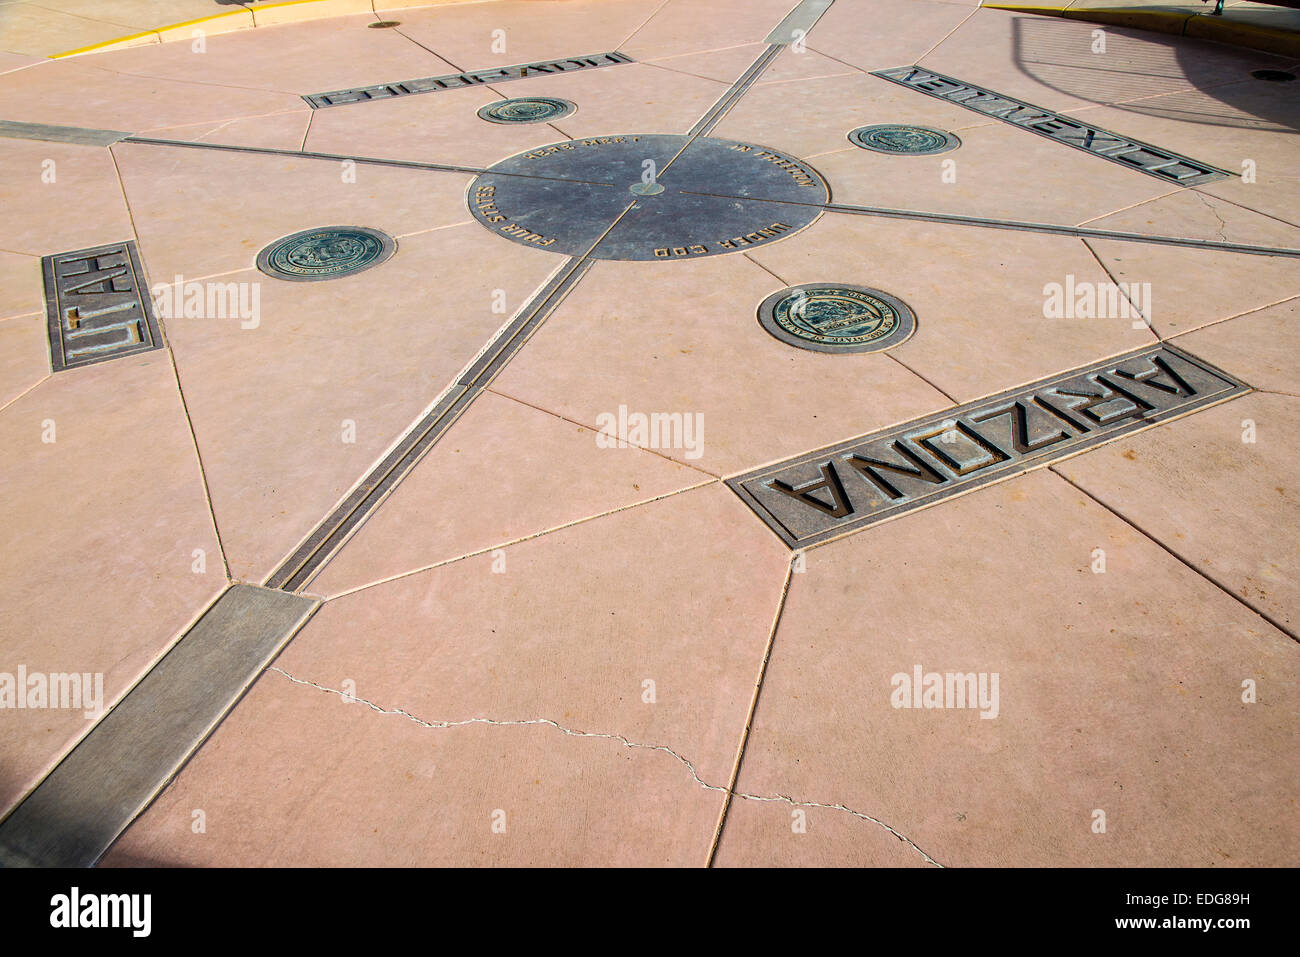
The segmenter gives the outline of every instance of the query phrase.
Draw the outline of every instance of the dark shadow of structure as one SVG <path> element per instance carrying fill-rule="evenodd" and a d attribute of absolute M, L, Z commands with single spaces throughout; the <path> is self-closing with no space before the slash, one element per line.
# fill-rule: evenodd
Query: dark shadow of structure
<path fill-rule="evenodd" d="M 1234 127 L 1283 132 L 1300 132 L 1300 111 L 1294 106 L 1300 94 L 1300 83 L 1272 83 L 1253 78 L 1250 71 L 1263 67 L 1284 68 L 1290 61 L 1265 52 L 1140 30 L 1089 24 L 1093 29 L 1104 29 L 1107 36 L 1142 39 L 1141 53 L 1127 52 L 1122 60 L 1105 53 L 1094 54 L 1078 30 L 1079 21 L 1025 16 L 1012 18 L 1014 62 L 1019 69 L 1035 80 L 1072 97 L 1132 113 L 1220 127 Z M 1237 53 L 1242 62 L 1239 77 L 1224 76 L 1223 54 Z M 1164 93 L 1166 85 L 1185 79 L 1195 88 L 1167 94 L 1151 100 L 1138 99 Z"/>

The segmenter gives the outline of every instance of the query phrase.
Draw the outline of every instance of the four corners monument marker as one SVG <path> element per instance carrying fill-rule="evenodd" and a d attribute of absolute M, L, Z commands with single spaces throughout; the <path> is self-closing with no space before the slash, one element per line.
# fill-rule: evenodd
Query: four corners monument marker
<path fill-rule="evenodd" d="M 832 184 L 805 159 L 764 145 L 712 136 L 713 129 L 798 33 L 811 26 L 795 14 L 825 11 L 828 2 L 805 3 L 768 40 L 768 46 L 688 132 L 618 131 L 570 139 L 557 125 L 557 139 L 480 168 L 436 165 L 429 157 L 408 160 L 356 157 L 356 162 L 472 173 L 465 200 L 473 220 L 502 240 L 566 256 L 552 276 L 415 423 L 263 583 L 231 587 L 177 647 L 181 650 L 144 690 L 181 700 L 201 683 L 201 669 L 186 666 L 185 654 L 207 654 L 204 643 L 230 651 L 223 615 L 235 616 L 242 604 L 283 603 L 282 625 L 268 631 L 258 669 L 314 611 L 315 600 L 301 596 L 319 572 L 585 277 L 594 261 L 663 262 L 663 290 L 672 289 L 674 263 L 755 251 L 798 235 L 829 213 L 902 218 L 1294 258 L 1300 251 L 1178 236 L 1130 235 L 1098 229 L 832 203 Z M 1248 392 L 1250 386 L 1182 347 L 1161 343 L 937 412 L 727 479 L 730 489 L 791 549 L 819 544 Z M 125 358 L 164 347 L 134 240 L 47 256 L 44 263 L 52 370 L 73 374 L 80 365 Z M 754 318 L 735 334 L 771 338 L 827 363 L 854 363 L 858 354 L 891 349 L 907 341 L 928 318 L 888 290 L 877 288 L 868 262 L 857 272 L 781 288 L 760 302 L 738 304 Z M 1065 146 L 1184 187 L 1216 182 L 1229 175 L 1214 166 L 920 67 L 878 71 L 876 77 L 984 114 Z M 266 277 L 293 282 L 337 280 L 386 265 L 404 253 L 396 239 L 372 225 L 326 222 L 273 240 L 257 254 L 256 265 Z M 445 94 L 515 80 L 607 70 L 637 61 L 617 51 L 346 89 L 304 97 L 313 111 L 428 93 Z M 76 790 L 98 835 L 75 852 L 92 861 L 131 819 L 99 805 L 94 774 L 106 773 L 145 712 L 133 690 L 104 732 L 94 731 L 80 751 Z M 834 131 L 862 150 L 898 157 L 899 164 L 963 148 L 959 136 L 939 128 L 863 113 L 852 128 Z M 257 676 L 234 651 L 202 723 L 186 731 L 184 748 L 136 766 L 131 801 L 145 802 Z M 479 121 L 500 125 L 559 124 L 582 111 L 582 97 L 548 96 L 503 97 L 476 110 Z M 295 156 L 294 150 L 161 140 L 89 129 L 48 127 L 4 134 L 65 142 L 110 142 Z M 60 806 L 67 773 L 48 777 L 28 810 Z M 54 839 L 24 844 L 32 848 L 59 847 Z M 342 158 L 298 150 L 304 158 Z"/>

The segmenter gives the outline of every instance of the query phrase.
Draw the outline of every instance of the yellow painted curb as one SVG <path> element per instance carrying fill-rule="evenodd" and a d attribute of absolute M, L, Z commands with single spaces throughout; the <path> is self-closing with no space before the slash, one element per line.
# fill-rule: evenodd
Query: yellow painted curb
<path fill-rule="evenodd" d="M 366 13 L 379 18 L 374 9 L 379 6 L 387 13 L 399 10 L 475 1 L 471 0 L 401 0 L 392 4 L 374 3 L 370 0 L 285 0 L 285 2 L 229 11 L 187 21 L 171 24 L 54 54 L 50 58 L 55 59 L 171 41 L 192 39 L 197 27 L 204 34 L 218 34 L 259 27 L 331 17 Z"/>
<path fill-rule="evenodd" d="M 1126 26 L 1158 32 L 1182 35 L 1185 21 L 1191 14 L 1152 10 L 1139 10 L 1119 8 L 1081 8 L 1045 7 L 1011 4 L 984 4 L 989 8 L 1063 18 L 1086 20 L 1113 25 Z M 1095 19 L 1086 14 L 1099 14 Z"/>
<path fill-rule="evenodd" d="M 91 52 L 130 47 L 151 43 L 162 42 L 162 33 L 173 32 L 193 27 L 198 24 L 208 24 L 230 18 L 247 17 L 249 27 L 253 26 L 251 15 L 248 10 L 241 9 L 181 22 L 82 47 L 52 55 L 50 59 L 63 58 Z M 203 32 L 228 32 L 239 27 L 232 27 L 227 29 L 205 30 Z M 310 0 L 310 2 L 329 2 L 329 0 Z"/>
<path fill-rule="evenodd" d="M 1186 36 L 1195 37 L 1257 49 L 1282 55 L 1300 57 L 1300 34 L 1293 32 L 1264 27 L 1248 23 L 1201 16 L 1195 16 L 1189 20 L 1184 31 Z"/>
<path fill-rule="evenodd" d="M 1300 57 L 1300 33 L 1255 25 L 1205 14 L 1123 8 L 1072 8 L 1007 4 L 982 4 L 986 8 L 1079 20 L 1115 26 L 1123 26 L 1176 35 L 1182 35 L 1289 56 Z"/>

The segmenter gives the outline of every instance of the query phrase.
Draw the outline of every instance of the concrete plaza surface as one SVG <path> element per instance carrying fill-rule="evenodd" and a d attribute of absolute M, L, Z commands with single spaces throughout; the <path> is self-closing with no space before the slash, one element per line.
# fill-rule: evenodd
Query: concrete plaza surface
<path fill-rule="evenodd" d="M 94 831 L 74 862 L 118 866 L 580 865 L 721 866 L 1288 866 L 1300 861 L 1297 457 L 1300 453 L 1300 85 L 1295 57 L 1197 39 L 940 0 L 522 0 L 290 10 L 251 29 L 157 28 L 229 9 L 210 3 L 128 3 L 105 19 L 68 0 L 0 0 L 0 608 L 0 863 L 69 863 L 52 850 Z M 876 351 L 817 351 L 759 324 L 760 304 L 805 283 L 872 290 L 914 315 L 914 330 Z M 371 230 L 392 241 L 365 269 L 306 283 L 273 271 L 266 252 L 287 236 L 327 228 Z M 886 123 L 947 134 L 945 152 L 862 149 L 848 133 Z M 128 346 L 76 351 L 97 323 L 134 308 L 146 312 Z M 488 111 L 503 100 L 569 104 L 546 122 L 502 122 Z M 83 20 L 154 38 L 54 59 L 49 54 L 107 40 Z M 1056 134 L 1078 128 L 1137 145 L 1101 150 Z M 269 644 L 240 657 L 241 630 L 265 627 Z M 258 608 L 297 600 L 278 633 Z M 962 84 L 1018 106 L 979 109 Z M 54 676 L 71 676 L 81 701 L 56 700 Z"/>

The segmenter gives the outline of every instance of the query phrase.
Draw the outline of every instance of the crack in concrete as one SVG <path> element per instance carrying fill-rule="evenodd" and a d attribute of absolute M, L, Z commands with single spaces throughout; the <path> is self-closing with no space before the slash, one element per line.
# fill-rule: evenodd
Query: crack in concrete
<path fill-rule="evenodd" d="M 567 728 L 548 718 L 514 719 L 496 719 L 477 717 L 453 721 L 426 721 L 402 709 L 387 709 L 359 696 L 348 694 L 308 680 L 295 677 L 276 666 L 272 666 L 269 670 L 277 672 L 295 683 L 306 685 L 368 706 L 372 710 L 383 714 L 400 715 L 423 727 L 431 729 L 443 729 L 478 724 L 501 726 L 516 726 L 543 725 L 552 727 L 564 734 L 577 737 L 592 737 L 616 740 L 629 748 L 663 752 L 670 755 L 682 764 L 700 786 L 708 790 L 725 791 L 726 788 L 708 784 L 700 778 L 693 764 L 688 760 L 667 746 L 646 744 L 634 742 L 619 734 L 585 731 Z"/>
<path fill-rule="evenodd" d="M 1212 212 L 1219 224 L 1218 233 L 1218 238 L 1226 242 L 1229 241 L 1225 232 L 1227 224 L 1214 206 L 1209 201 L 1205 194 L 1192 190 L 1206 207 Z"/>
<path fill-rule="evenodd" d="M 727 787 L 709 784 L 700 777 L 693 763 L 669 747 L 635 742 L 617 733 L 592 732 L 568 728 L 549 718 L 511 719 L 506 720 L 477 717 L 453 721 L 427 721 L 399 708 L 387 709 L 367 699 L 294 676 L 273 664 L 268 670 L 276 672 L 294 683 L 314 688 L 320 691 L 338 696 L 348 701 L 363 704 L 379 714 L 399 715 L 422 727 L 430 729 L 444 729 L 479 724 L 498 726 L 548 726 L 566 735 L 577 737 L 602 738 L 617 741 L 629 748 L 666 753 L 675 759 L 685 768 L 700 787 L 710 791 L 727 792 Z M 759 802 L 784 802 L 796 807 L 808 807 L 842 811 L 863 820 L 876 824 L 913 849 L 928 863 L 937 867 L 944 867 L 909 838 L 878 818 L 839 804 L 798 801 L 784 795 L 759 795 L 736 791 L 735 796 L 747 800 Z"/>
<path fill-rule="evenodd" d="M 829 804 L 814 802 L 797 801 L 785 795 L 761 796 L 741 792 L 736 795 L 742 799 L 763 802 L 784 802 L 796 807 L 810 807 L 842 811 L 864 820 L 871 822 L 883 828 L 916 851 L 928 863 L 937 867 L 945 867 L 934 859 L 909 838 L 881 820 L 841 804 Z"/>

